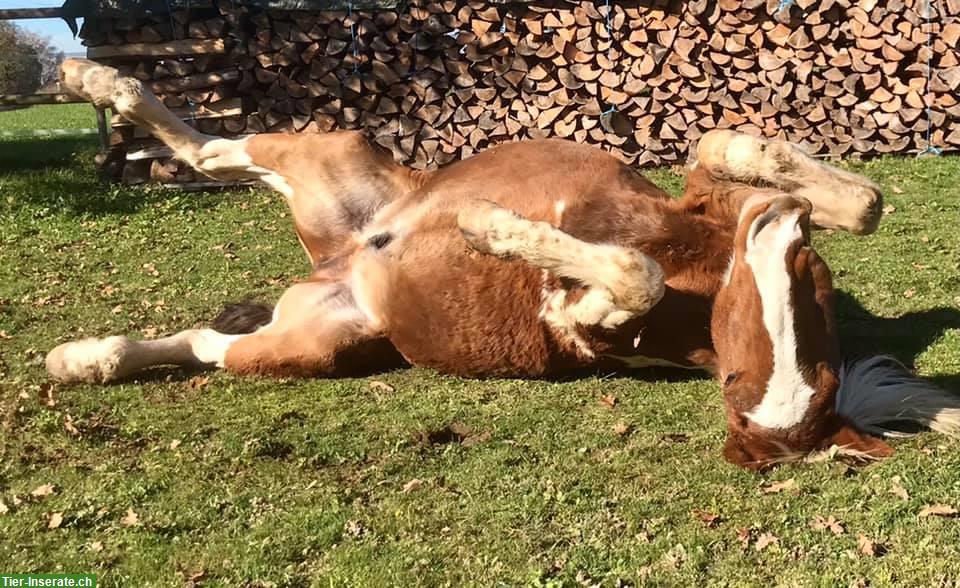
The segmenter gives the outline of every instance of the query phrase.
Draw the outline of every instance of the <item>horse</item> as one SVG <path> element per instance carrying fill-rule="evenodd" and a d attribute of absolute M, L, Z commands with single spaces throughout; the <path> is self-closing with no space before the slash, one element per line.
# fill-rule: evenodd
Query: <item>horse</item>
<path fill-rule="evenodd" d="M 723 456 L 734 464 L 757 471 L 834 446 L 862 459 L 880 459 L 894 451 L 881 437 L 903 434 L 915 425 L 960 434 L 960 400 L 913 375 L 889 357 L 843 362 L 833 318 L 833 289 L 829 267 L 809 245 L 811 228 L 827 228 L 865 235 L 877 230 L 883 201 L 878 186 L 866 178 L 817 161 L 792 144 L 725 130 L 708 131 L 700 140 L 680 198 L 675 199 L 611 155 L 597 148 L 560 140 L 508 142 L 431 172 L 403 167 L 356 130 L 316 134 L 262 134 L 231 139 L 204 135 L 175 117 L 141 82 L 92 61 L 69 59 L 60 67 L 63 86 L 99 107 L 109 107 L 167 144 L 177 157 L 215 180 L 260 180 L 283 195 L 292 211 L 293 227 L 312 268 L 308 279 L 287 289 L 275 305 L 230 304 L 207 328 L 186 330 L 165 338 L 135 341 L 123 336 L 84 339 L 59 345 L 47 354 L 47 372 L 61 382 L 109 383 L 156 365 L 198 366 L 254 376 L 331 378 L 363 375 L 413 364 L 464 377 L 563 378 L 591 370 L 621 371 L 656 365 L 708 371 L 722 384 L 728 434 Z"/>

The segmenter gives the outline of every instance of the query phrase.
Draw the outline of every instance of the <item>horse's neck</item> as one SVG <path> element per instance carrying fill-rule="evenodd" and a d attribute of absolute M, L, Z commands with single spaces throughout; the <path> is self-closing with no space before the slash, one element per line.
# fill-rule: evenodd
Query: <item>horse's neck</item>
<path fill-rule="evenodd" d="M 699 293 L 714 295 L 731 256 L 735 224 L 725 217 L 718 218 L 702 208 L 690 206 L 686 200 L 664 200 L 656 203 L 659 230 L 644 232 L 633 245 L 656 259 L 663 266 L 669 281 L 676 282 L 679 287 L 689 287 Z"/>

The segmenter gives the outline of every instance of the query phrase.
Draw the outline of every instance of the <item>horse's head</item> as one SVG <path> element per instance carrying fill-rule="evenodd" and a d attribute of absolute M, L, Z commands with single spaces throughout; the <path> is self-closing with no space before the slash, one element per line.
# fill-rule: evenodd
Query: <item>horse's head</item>
<path fill-rule="evenodd" d="M 848 452 L 873 457 L 888 456 L 893 450 L 880 439 L 861 433 L 837 413 L 836 401 L 840 383 L 841 362 L 833 314 L 833 288 L 830 270 L 809 244 L 810 202 L 784 194 L 776 197 L 755 197 L 745 204 L 738 224 L 730 268 L 715 302 L 712 321 L 712 335 L 718 358 L 718 378 L 722 381 L 729 435 L 723 452 L 729 461 L 751 469 L 760 469 L 835 445 Z"/>

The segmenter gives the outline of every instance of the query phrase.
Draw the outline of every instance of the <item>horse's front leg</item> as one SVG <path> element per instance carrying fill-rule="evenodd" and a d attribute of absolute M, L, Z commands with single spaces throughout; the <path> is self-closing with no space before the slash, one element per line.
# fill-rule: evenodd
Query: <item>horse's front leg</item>
<path fill-rule="evenodd" d="M 465 206 L 459 214 L 458 224 L 469 245 L 480 252 L 503 258 L 518 258 L 557 277 L 573 280 L 587 287 L 587 292 L 577 298 L 564 288 L 551 293 L 544 301 L 542 311 L 543 319 L 555 329 L 575 341 L 579 340 L 579 327 L 598 327 L 613 329 L 636 317 L 644 315 L 663 298 L 665 287 L 663 270 L 656 261 L 642 252 L 613 245 L 590 243 L 578 239 L 547 223 L 531 221 L 489 201 L 475 200 Z M 593 353 L 581 348 L 588 356 Z"/>
<path fill-rule="evenodd" d="M 875 232 L 882 215 L 882 197 L 879 187 L 867 178 L 818 161 L 791 143 L 779 140 L 768 140 L 729 130 L 716 130 L 706 133 L 697 145 L 697 163 L 688 175 L 684 195 L 691 206 L 706 205 L 715 216 L 727 216 L 735 225 L 747 199 L 759 192 L 773 196 L 786 193 L 807 199 L 813 206 L 811 221 L 816 227 L 841 229 L 860 235 Z"/>

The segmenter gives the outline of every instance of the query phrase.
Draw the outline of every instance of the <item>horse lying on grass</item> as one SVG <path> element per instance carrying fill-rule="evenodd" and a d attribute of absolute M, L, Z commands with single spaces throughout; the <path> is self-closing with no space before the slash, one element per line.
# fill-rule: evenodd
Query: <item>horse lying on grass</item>
<path fill-rule="evenodd" d="M 889 357 L 844 364 L 835 331 L 831 271 L 809 244 L 810 225 L 867 234 L 877 229 L 882 202 L 878 187 L 865 178 L 817 162 L 792 145 L 725 131 L 707 132 L 698 145 L 698 161 L 687 178 L 683 197 L 676 200 L 604 151 L 556 139 L 503 144 L 434 172 L 407 169 L 370 145 L 359 131 L 296 135 L 256 135 L 233 140 L 201 134 L 173 116 L 139 81 L 86 60 L 67 60 L 60 73 L 66 87 L 100 107 L 110 107 L 169 145 L 178 157 L 213 179 L 260 179 L 284 195 L 293 213 L 294 227 L 314 269 L 309 279 L 286 290 L 274 308 L 252 305 L 230 306 L 209 328 L 187 330 L 166 338 L 138 342 L 122 336 L 86 339 L 57 346 L 47 357 L 47 370 L 57 380 L 106 383 L 161 364 L 217 367 L 248 375 L 339 377 L 415 364 L 466 377 L 556 378 L 582 370 L 671 366 L 708 370 L 722 383 L 729 433 L 723 455 L 743 467 L 759 469 L 832 446 L 867 459 L 891 455 L 892 449 L 877 436 L 896 435 L 917 424 L 952 434 L 960 433 L 960 400 L 914 377 Z"/>

